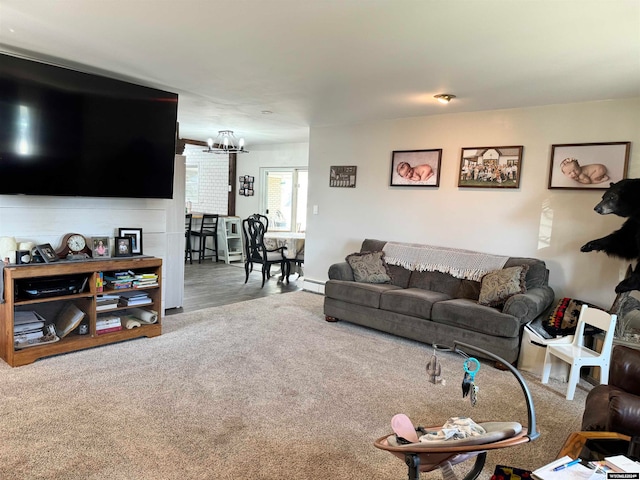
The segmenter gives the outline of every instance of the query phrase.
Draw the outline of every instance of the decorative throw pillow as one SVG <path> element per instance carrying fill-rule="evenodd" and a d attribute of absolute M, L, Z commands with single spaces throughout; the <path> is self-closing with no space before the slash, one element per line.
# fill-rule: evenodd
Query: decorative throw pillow
<path fill-rule="evenodd" d="M 582 305 L 586 304 L 591 308 L 596 308 L 600 309 L 600 307 L 581 300 L 564 297 L 559 301 L 547 320 L 543 321 L 542 325 L 549 334 L 555 336 L 564 336 L 571 335 L 575 333 Z"/>
<path fill-rule="evenodd" d="M 493 271 L 484 275 L 481 280 L 481 288 L 478 303 L 484 305 L 495 307 L 502 305 L 513 295 L 526 292 L 525 278 L 529 267 L 528 265 L 521 265 Z"/>
<path fill-rule="evenodd" d="M 371 283 L 389 283 L 391 280 L 387 266 L 384 257 L 384 252 L 380 251 L 368 252 L 355 253 L 348 255 L 345 259 L 352 269 L 354 274 L 354 278 L 356 282 Z"/>

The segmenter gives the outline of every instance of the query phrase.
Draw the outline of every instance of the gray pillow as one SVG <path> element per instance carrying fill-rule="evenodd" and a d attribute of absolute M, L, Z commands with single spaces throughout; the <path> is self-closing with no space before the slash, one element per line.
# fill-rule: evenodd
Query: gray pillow
<path fill-rule="evenodd" d="M 356 282 L 369 283 L 389 283 L 391 280 L 386 262 L 384 260 L 384 252 L 380 251 L 374 252 L 363 252 L 350 254 L 345 259 L 352 269 L 354 274 L 354 278 Z"/>

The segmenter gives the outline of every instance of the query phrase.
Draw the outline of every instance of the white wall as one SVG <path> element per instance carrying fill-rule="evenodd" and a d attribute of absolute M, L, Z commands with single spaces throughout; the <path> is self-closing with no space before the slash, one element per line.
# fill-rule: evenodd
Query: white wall
<path fill-rule="evenodd" d="M 227 154 L 219 154 L 203 152 L 206 148 L 188 143 L 185 147 L 183 154 L 186 158 L 186 165 L 197 165 L 199 170 L 198 200 L 192 203 L 191 207 L 193 212 L 199 212 L 226 215 L 228 208 L 228 181 L 229 159 Z"/>
<path fill-rule="evenodd" d="M 87 237 L 109 237 L 113 246 L 113 239 L 118 233 L 118 228 L 143 228 L 143 254 L 163 258 L 163 289 L 172 284 L 166 277 L 166 272 L 174 269 L 184 268 L 183 248 L 177 258 L 168 254 L 168 233 L 174 222 L 167 213 L 178 211 L 182 217 L 184 210 L 184 188 L 180 193 L 181 197 L 175 200 L 72 197 L 0 195 L 0 236 L 15 237 L 18 242 L 50 243 L 56 250 L 61 244 L 62 239 L 66 233 L 79 233 Z M 177 163 L 184 160 L 184 157 L 176 156 Z M 180 176 L 184 179 L 183 167 Z M 166 268 L 171 264 L 176 264 L 171 268 Z M 166 296 L 163 291 L 163 304 Z M 176 201 L 180 207 L 175 206 Z"/>
<path fill-rule="evenodd" d="M 629 100 L 611 101 L 411 118 L 357 125 L 310 128 L 309 181 L 305 281 L 324 283 L 330 264 L 344 259 L 347 254 L 358 250 L 364 238 L 412 242 L 479 250 L 489 253 L 536 257 L 545 260 L 550 271 L 550 283 L 558 297 L 567 296 L 584 299 L 609 308 L 615 296 L 614 288 L 628 263 L 597 252 L 581 253 L 578 248 L 587 241 L 608 234 L 623 223 L 621 217 L 596 215 L 593 209 L 603 192 L 599 190 L 551 190 L 547 188 L 551 148 L 552 144 L 632 141 L 628 178 L 640 177 L 640 98 Z M 457 188 L 461 147 L 524 145 L 520 188 L 510 190 Z M 443 148 L 440 188 L 389 187 L 391 154 L 393 150 Z M 331 165 L 357 165 L 357 185 L 355 189 L 328 187 L 329 169 Z M 318 215 L 312 215 L 313 205 L 318 205 Z"/>

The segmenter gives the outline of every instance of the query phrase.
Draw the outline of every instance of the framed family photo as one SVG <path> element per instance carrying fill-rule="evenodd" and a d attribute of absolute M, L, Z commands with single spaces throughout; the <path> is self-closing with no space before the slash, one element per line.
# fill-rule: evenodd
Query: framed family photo
<path fill-rule="evenodd" d="M 118 237 L 127 237 L 131 239 L 130 254 L 137 255 L 142 255 L 142 228 L 119 228 Z"/>
<path fill-rule="evenodd" d="M 392 151 L 391 165 L 390 186 L 439 187 L 440 170 L 442 153 L 442 149 L 431 149 L 429 150 L 414 150 Z"/>
<path fill-rule="evenodd" d="M 96 237 L 91 240 L 93 241 L 92 256 L 94 258 L 107 258 L 111 256 L 110 249 L 110 243 L 108 237 Z"/>
<path fill-rule="evenodd" d="M 519 188 L 523 149 L 523 146 L 496 146 L 494 147 L 468 147 L 461 150 L 460 170 L 458 180 L 458 187 L 508 188 Z"/>
<path fill-rule="evenodd" d="M 630 148 L 630 142 L 610 142 L 602 143 L 562 144 L 552 145 L 548 189 L 607 189 L 611 182 L 616 182 L 626 178 L 627 172 Z"/>

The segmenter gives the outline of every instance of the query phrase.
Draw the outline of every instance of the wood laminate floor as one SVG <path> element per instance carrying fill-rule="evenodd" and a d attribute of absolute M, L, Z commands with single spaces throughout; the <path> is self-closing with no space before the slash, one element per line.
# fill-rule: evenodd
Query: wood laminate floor
<path fill-rule="evenodd" d="M 185 263 L 185 289 L 183 306 L 179 308 L 167 309 L 164 314 L 169 315 L 240 302 L 270 295 L 301 290 L 304 281 L 295 274 L 290 275 L 290 284 L 279 280 L 280 273 L 276 267 L 272 267 L 272 276 L 265 281 L 265 285 L 261 289 L 261 278 L 260 265 L 254 265 L 254 271 L 250 273 L 248 282 L 244 284 L 245 278 L 244 264 L 237 262 L 227 264 L 221 261 L 216 263 L 206 259 L 201 265 L 195 260 L 193 264 Z"/>

